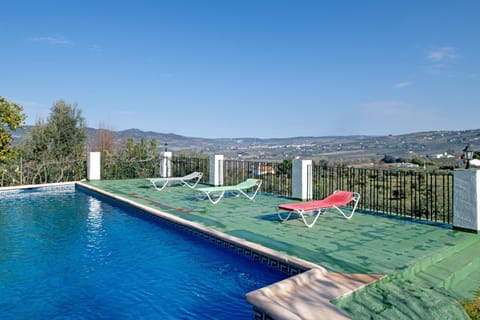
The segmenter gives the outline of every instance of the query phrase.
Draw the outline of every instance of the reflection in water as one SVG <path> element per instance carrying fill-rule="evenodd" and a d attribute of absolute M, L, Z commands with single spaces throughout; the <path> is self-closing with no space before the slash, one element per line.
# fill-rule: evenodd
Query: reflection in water
<path fill-rule="evenodd" d="M 88 232 L 91 233 L 98 233 L 99 229 L 101 229 L 102 225 L 102 219 L 101 202 L 93 197 L 89 197 L 89 209 L 87 221 L 88 223 Z"/>
<path fill-rule="evenodd" d="M 87 231 L 88 247 L 91 249 L 99 249 L 100 242 L 103 235 L 102 223 L 103 217 L 101 206 L 101 202 L 93 197 L 89 197 L 88 201 L 89 209 L 87 219 Z"/>

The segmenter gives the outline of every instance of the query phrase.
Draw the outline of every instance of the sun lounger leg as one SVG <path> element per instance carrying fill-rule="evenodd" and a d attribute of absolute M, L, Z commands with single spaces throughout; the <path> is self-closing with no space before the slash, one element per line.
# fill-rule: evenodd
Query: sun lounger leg
<path fill-rule="evenodd" d="M 354 213 L 354 211 L 353 211 L 348 215 L 344 212 L 338 207 L 334 206 L 334 208 L 338 210 L 338 212 L 342 215 L 347 219 L 350 220 L 352 217 Z"/>
<path fill-rule="evenodd" d="M 238 192 L 242 194 L 250 200 L 252 200 L 255 198 L 257 191 L 256 193 L 256 190 L 254 194 L 250 196 L 245 192 L 241 190 L 237 190 L 240 191 Z"/>
<path fill-rule="evenodd" d="M 202 175 L 199 175 L 196 179 L 194 183 L 192 184 L 190 183 L 186 180 L 181 180 L 181 183 L 185 186 L 190 187 L 188 188 L 194 189 L 199 182 L 202 177 Z"/>
<path fill-rule="evenodd" d="M 210 193 L 206 193 L 206 194 L 208 198 L 212 204 L 216 204 L 217 203 L 224 197 L 225 191 L 222 191 L 218 196 L 218 198 L 214 199 L 214 198 L 213 194 L 211 197 Z"/>
<path fill-rule="evenodd" d="M 315 224 L 319 217 L 325 213 L 326 209 L 320 209 L 315 211 L 318 213 L 316 213 L 314 218 L 312 222 L 310 223 L 307 222 L 306 216 L 308 216 L 307 212 L 304 211 L 298 212 L 302 219 L 305 225 L 309 228 L 310 228 L 315 225 Z"/>
<path fill-rule="evenodd" d="M 304 224 L 309 228 L 310 228 L 315 224 L 319 217 L 325 213 L 326 209 L 319 209 L 312 212 L 314 213 L 316 212 L 315 216 L 312 222 L 310 223 L 308 222 L 306 217 L 310 215 L 308 213 L 312 211 L 307 211 L 299 210 L 289 211 L 287 216 L 283 217 L 280 210 L 277 211 L 277 214 L 282 223 L 283 222 L 289 219 L 293 213 L 294 213 L 300 216 Z"/>
<path fill-rule="evenodd" d="M 346 219 L 350 220 L 353 216 L 358 205 L 360 199 L 360 195 L 357 193 L 355 193 L 353 197 L 352 201 L 354 201 L 354 206 L 350 214 L 348 215 L 339 208 L 340 207 L 334 206 L 335 210 L 336 208 Z"/>
<path fill-rule="evenodd" d="M 167 186 L 168 182 L 169 181 L 165 181 L 165 182 L 161 187 L 157 187 L 156 183 L 153 181 L 151 181 L 151 182 L 153 186 L 156 190 L 161 191 Z"/>
<path fill-rule="evenodd" d="M 289 211 L 286 217 L 284 217 L 286 218 L 282 217 L 281 210 L 277 210 L 277 214 L 279 218 L 282 222 L 288 220 L 292 214 L 293 212 L 294 211 Z"/>
<path fill-rule="evenodd" d="M 250 200 L 253 200 L 258 192 L 261 186 L 262 182 L 260 179 L 259 182 L 257 185 L 257 187 L 254 192 L 253 195 L 249 196 L 247 193 L 240 189 L 238 191 L 241 193 Z"/>

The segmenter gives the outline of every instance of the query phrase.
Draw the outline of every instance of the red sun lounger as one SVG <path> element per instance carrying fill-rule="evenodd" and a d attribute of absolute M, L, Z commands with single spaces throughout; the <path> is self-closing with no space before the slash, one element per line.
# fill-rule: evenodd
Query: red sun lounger
<path fill-rule="evenodd" d="M 301 217 L 305 225 L 310 228 L 315 224 L 319 216 L 324 214 L 327 209 L 332 208 L 336 209 L 347 219 L 351 219 L 357 207 L 360 198 L 360 194 L 346 191 L 337 191 L 321 200 L 317 200 L 305 202 L 292 203 L 280 205 L 277 208 L 277 213 L 280 220 L 285 221 L 289 219 L 294 212 Z M 339 208 L 340 206 L 344 206 L 353 201 L 354 205 L 352 211 L 348 215 Z M 308 223 L 306 219 L 307 216 L 314 216 L 313 222 Z M 281 211 L 287 211 L 288 213 L 284 218 Z"/>

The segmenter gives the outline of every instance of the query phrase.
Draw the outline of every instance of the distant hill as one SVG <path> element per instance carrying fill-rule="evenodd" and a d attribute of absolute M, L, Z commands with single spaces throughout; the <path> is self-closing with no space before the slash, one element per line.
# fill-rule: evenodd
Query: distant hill
<path fill-rule="evenodd" d="M 480 129 L 459 131 L 432 131 L 411 133 L 402 135 L 374 136 L 341 136 L 270 138 L 264 139 L 251 137 L 210 139 L 206 138 L 181 136 L 173 133 L 161 133 L 136 129 L 130 129 L 114 132 L 116 140 L 122 144 L 130 137 L 138 141 L 142 138 L 147 140 L 156 139 L 162 151 L 166 142 L 169 151 L 178 151 L 197 152 L 207 154 L 220 153 L 229 158 L 258 159 L 290 159 L 296 157 L 319 159 L 378 159 L 386 155 L 391 155 L 397 157 L 434 156 L 438 154 L 448 154 L 454 156 L 460 156 L 464 148 L 469 142 L 474 150 L 480 150 Z M 14 133 L 15 143 L 26 133 L 21 129 Z M 91 138 L 95 135 L 96 129 L 88 128 L 87 132 Z"/>

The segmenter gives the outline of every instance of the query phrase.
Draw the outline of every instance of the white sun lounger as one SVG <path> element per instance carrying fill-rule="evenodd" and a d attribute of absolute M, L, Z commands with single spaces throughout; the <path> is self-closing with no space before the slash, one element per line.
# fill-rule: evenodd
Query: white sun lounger
<path fill-rule="evenodd" d="M 203 172 L 194 172 L 189 174 L 182 177 L 175 177 L 153 178 L 148 178 L 144 180 L 149 181 L 154 188 L 159 191 L 163 190 L 169 183 L 179 183 L 183 185 L 193 189 L 198 183 L 203 176 Z M 161 186 L 156 185 L 161 183 Z"/>
<path fill-rule="evenodd" d="M 229 186 L 225 186 L 207 187 L 195 189 L 197 191 L 202 194 L 197 197 L 201 200 L 208 198 L 212 204 L 216 204 L 224 197 L 225 193 L 241 194 L 248 198 L 249 200 L 253 200 L 258 192 L 263 181 L 259 179 L 248 179 L 236 185 Z M 254 189 L 253 194 L 250 195 L 247 193 L 248 189 Z"/>

